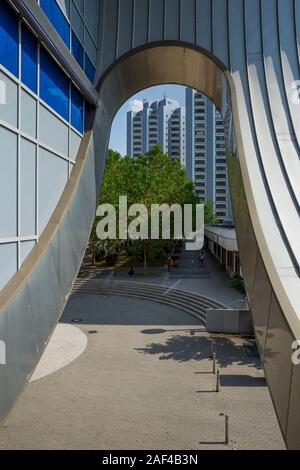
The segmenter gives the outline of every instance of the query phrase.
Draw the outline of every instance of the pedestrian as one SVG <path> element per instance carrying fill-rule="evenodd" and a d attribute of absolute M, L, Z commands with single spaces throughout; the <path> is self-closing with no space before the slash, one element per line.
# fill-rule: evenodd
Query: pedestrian
<path fill-rule="evenodd" d="M 168 258 L 167 265 L 168 263 L 168 271 L 170 274 L 171 269 L 171 265 L 172 259 L 170 255 Z"/>
<path fill-rule="evenodd" d="M 129 277 L 131 278 L 134 274 L 134 270 L 132 266 L 131 266 L 128 272 Z"/>

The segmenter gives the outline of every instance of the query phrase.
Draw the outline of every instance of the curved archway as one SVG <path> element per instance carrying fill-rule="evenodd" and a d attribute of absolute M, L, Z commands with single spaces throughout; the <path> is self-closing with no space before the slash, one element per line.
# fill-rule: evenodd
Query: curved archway
<path fill-rule="evenodd" d="M 285 393 L 278 390 L 280 377 L 284 370 L 275 370 L 273 361 L 280 349 L 288 359 L 288 350 L 298 333 L 298 327 L 294 321 L 296 310 L 291 304 L 291 297 L 282 284 L 274 262 L 275 254 L 271 249 L 276 247 L 275 239 L 273 247 L 267 244 L 268 235 L 265 233 L 259 212 L 260 192 L 267 199 L 283 241 L 292 265 L 297 270 L 297 261 L 281 223 L 270 190 L 259 151 L 256 154 L 262 186 L 258 187 L 258 181 L 253 179 L 253 169 L 249 163 L 249 157 L 246 153 L 245 140 L 241 126 L 241 113 L 234 81 L 232 76 L 218 60 L 186 44 L 153 44 L 149 47 L 137 49 L 119 59 L 105 74 L 100 84 L 100 95 L 109 116 L 113 117 L 119 106 L 135 93 L 149 86 L 170 83 L 185 85 L 200 91 L 210 98 L 221 111 L 224 120 L 228 158 L 229 179 L 241 264 L 245 278 L 248 301 L 251 309 L 254 327 L 270 390 L 283 434 L 287 438 L 288 419 L 292 420 L 287 407 L 283 406 L 281 401 L 283 396 L 289 401 L 289 389 L 292 385 L 291 373 Z M 268 336 L 273 338 L 274 332 L 269 321 L 271 316 L 282 331 L 276 339 L 276 347 L 270 348 L 267 340 Z M 285 339 L 282 343 L 282 332 Z"/>
<path fill-rule="evenodd" d="M 110 129 L 115 113 L 124 101 L 140 89 L 163 83 L 175 83 L 190 86 L 206 94 L 222 112 L 227 133 L 229 176 L 240 255 L 257 338 L 274 404 L 284 437 L 291 447 L 298 446 L 299 424 L 297 420 L 299 382 L 299 371 L 291 364 L 290 351 L 292 341 L 300 335 L 298 287 L 299 283 L 299 242 L 296 238 L 298 223 L 294 186 L 287 184 L 283 158 L 278 149 L 272 153 L 270 160 L 274 165 L 274 178 L 268 159 L 268 142 L 272 141 L 272 121 L 264 144 L 265 120 L 259 118 L 267 105 L 265 93 L 254 63 L 248 68 L 241 60 L 229 71 L 217 56 L 182 41 L 160 41 L 134 49 L 122 56 L 108 68 L 98 67 L 104 72 L 98 83 L 99 105 L 91 121 L 92 130 L 83 139 L 74 170 L 57 207 L 38 244 L 15 277 L 8 284 L 1 295 L 1 321 L 5 321 L 25 305 L 27 318 L 31 318 L 33 311 L 37 317 L 40 306 L 47 304 L 48 310 L 42 327 L 36 317 L 31 325 L 24 326 L 24 330 L 37 337 L 33 348 L 17 335 L 13 339 L 16 346 L 12 363 L 18 363 L 18 377 L 10 369 L 7 373 L 8 390 L 13 383 L 11 396 L 5 396 L 1 405 L 1 416 L 7 413 L 35 365 L 63 308 L 79 266 L 94 214 Z M 72 260 L 68 266 L 63 266 L 59 254 L 63 247 Z M 26 358 L 25 365 L 19 365 L 17 357 L 22 352 Z M 47 283 L 50 287 L 47 299 L 40 294 Z M 273 191 L 278 185 L 283 201 Z M 25 314 L 21 321 L 19 317 L 19 326 L 26 322 Z M 9 337 L 9 329 L 5 324 L 3 329 Z"/>

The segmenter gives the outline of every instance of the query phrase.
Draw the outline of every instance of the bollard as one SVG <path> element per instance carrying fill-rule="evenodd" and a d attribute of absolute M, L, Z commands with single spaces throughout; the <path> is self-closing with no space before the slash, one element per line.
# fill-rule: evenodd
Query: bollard
<path fill-rule="evenodd" d="M 225 420 L 225 439 L 224 441 L 225 445 L 229 445 L 229 418 L 228 414 L 224 413 L 220 413 L 220 416 L 224 416 Z"/>
<path fill-rule="evenodd" d="M 216 374 L 216 353 L 213 353 L 213 374 Z"/>
<path fill-rule="evenodd" d="M 214 349 L 214 342 L 212 338 L 211 340 L 211 356 L 213 359 Z"/>
<path fill-rule="evenodd" d="M 221 371 L 217 370 L 216 377 L 216 392 L 219 392 L 220 390 L 220 372 Z"/>

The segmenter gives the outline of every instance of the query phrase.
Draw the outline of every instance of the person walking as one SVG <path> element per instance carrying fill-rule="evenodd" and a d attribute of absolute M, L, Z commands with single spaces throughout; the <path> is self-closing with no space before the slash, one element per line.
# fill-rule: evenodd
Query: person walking
<path fill-rule="evenodd" d="M 167 264 L 168 266 L 168 271 L 170 274 L 171 270 L 171 267 L 172 259 L 170 255 L 168 258 Z"/>
<path fill-rule="evenodd" d="M 131 278 L 134 274 L 134 270 L 132 266 L 131 266 L 128 272 L 129 277 Z"/>

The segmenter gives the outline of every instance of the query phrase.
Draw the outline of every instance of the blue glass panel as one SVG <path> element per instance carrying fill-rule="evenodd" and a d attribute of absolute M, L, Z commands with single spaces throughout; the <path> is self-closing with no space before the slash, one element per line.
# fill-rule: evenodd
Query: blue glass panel
<path fill-rule="evenodd" d="M 92 63 L 87 54 L 85 54 L 85 72 L 88 77 L 93 84 L 95 77 L 95 69 Z"/>
<path fill-rule="evenodd" d="M 18 75 L 18 19 L 16 15 L 4 0 L 1 0 L 0 11 L 0 63 L 5 67 L 13 74 L 17 77 Z"/>
<path fill-rule="evenodd" d="M 66 120 L 69 121 L 69 81 L 65 75 L 53 60 L 43 48 L 41 48 L 40 59 L 40 96 L 43 100 Z"/>
<path fill-rule="evenodd" d="M 55 0 L 40 0 L 40 5 L 46 15 L 58 33 L 69 49 L 70 49 L 70 26 L 68 22 L 60 8 Z"/>
<path fill-rule="evenodd" d="M 71 125 L 80 132 L 83 133 L 83 111 L 84 101 L 82 96 L 77 90 L 74 86 L 72 86 L 71 103 Z"/>
<path fill-rule="evenodd" d="M 85 102 L 85 106 L 84 121 L 84 127 L 85 131 L 86 131 L 90 130 L 88 128 L 88 118 L 91 111 L 91 105 L 87 102 Z"/>
<path fill-rule="evenodd" d="M 79 65 L 83 68 L 84 60 L 84 50 L 80 42 L 74 32 L 72 32 L 72 53 Z"/>
<path fill-rule="evenodd" d="M 37 93 L 37 42 L 34 36 L 23 23 L 22 25 L 22 62 L 21 79 L 24 84 L 34 92 Z"/>

